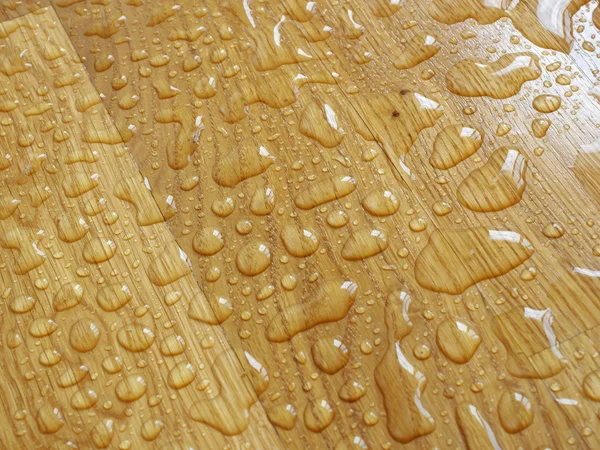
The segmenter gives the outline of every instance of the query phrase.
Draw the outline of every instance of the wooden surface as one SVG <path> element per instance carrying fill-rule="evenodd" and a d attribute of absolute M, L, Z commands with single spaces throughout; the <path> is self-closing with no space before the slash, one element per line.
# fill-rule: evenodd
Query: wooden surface
<path fill-rule="evenodd" d="M 117 255 L 99 266 L 81 261 L 84 240 L 64 246 L 57 236 L 45 253 L 64 252 L 64 259 L 48 258 L 41 267 L 50 283 L 32 311 L 48 318 L 55 292 L 80 265 L 91 268 L 83 291 L 97 292 L 100 277 L 127 272 L 139 288 L 126 308 L 135 316 L 138 306 L 150 305 L 144 318 L 162 340 L 165 317 L 171 314 L 187 344 L 186 354 L 161 361 L 160 350 L 129 362 L 162 388 L 165 428 L 152 443 L 140 442 L 143 422 L 154 413 L 142 399 L 121 408 L 113 448 L 128 440 L 133 448 L 171 443 L 206 448 L 438 448 L 598 448 L 597 328 L 600 324 L 598 242 L 600 106 L 598 102 L 598 2 L 523 1 L 494 9 L 474 0 L 405 1 L 401 8 L 392 0 L 307 2 L 303 0 L 206 2 L 108 1 L 58 2 L 52 4 L 87 71 L 74 87 L 48 88 L 55 101 L 72 105 L 67 114 L 56 105 L 37 116 L 22 116 L 30 103 L 39 104 L 37 85 L 53 71 L 55 63 L 36 56 L 47 40 L 24 26 L 4 38 L 15 55 L 31 45 L 32 69 L 6 78 L 6 98 L 19 98 L 19 107 L 3 114 L 49 142 L 40 170 L 54 195 L 35 209 L 23 200 L 14 214 L 1 222 L 3 233 L 23 226 L 54 229 L 57 214 L 80 200 L 62 199 L 62 178 L 79 170 L 100 174 L 99 183 L 119 219 L 109 227 L 95 215 L 97 235 L 117 243 Z M 2 438 L 46 445 L 63 438 L 92 447 L 91 429 L 108 414 L 98 405 L 92 418 L 64 414 L 68 426 L 51 435 L 41 435 L 35 421 L 36 409 L 45 401 L 44 382 L 23 369 L 54 336 L 68 367 L 100 360 L 96 349 L 83 355 L 65 341 L 71 322 L 92 316 L 96 294 L 84 305 L 69 310 L 55 335 L 30 341 L 11 351 L 5 333 L 5 358 L 24 374 L 3 390 L 6 420 L 15 425 Z M 163 225 L 150 223 L 163 216 L 194 269 L 187 286 L 168 284 L 167 267 L 148 268 L 153 257 L 173 238 Z M 203 399 L 202 379 L 229 374 L 216 390 L 231 408 L 231 420 L 205 417 L 189 404 Z M 102 95 L 103 103 L 151 189 L 156 204 L 141 187 L 122 145 L 90 144 L 112 126 L 92 86 Z M 2 144 L 14 161 L 4 172 L 10 195 L 31 200 L 28 176 L 20 175 L 16 158 L 29 155 L 27 148 Z M 197 368 L 196 380 L 172 399 L 166 366 L 187 360 Z M 59 113 L 73 115 L 68 138 L 54 157 L 54 130 L 43 133 L 39 118 L 46 122 Z M 12 250 L 6 250 L 3 282 L 29 293 Z M 134 319 L 100 310 L 95 313 L 113 349 L 120 349 L 110 315 L 127 324 Z M 240 385 L 236 370 L 213 360 L 228 349 L 225 334 L 250 380 Z M 100 160 L 64 165 L 67 143 L 84 151 L 102 148 Z M 100 367 L 87 381 L 101 395 L 115 395 Z M 10 309 L 16 288 L 6 296 L 3 333 L 21 323 Z M 42 5 L 8 3 L 2 12 L 10 19 Z M 198 326 L 215 335 L 215 347 L 205 350 Z M 164 294 L 175 289 L 185 293 L 177 304 L 165 303 Z M 8 142 L 18 141 L 22 128 L 5 124 Z M 70 408 L 70 398 L 53 389 L 51 400 Z M 256 377 L 257 360 L 269 375 L 268 387 Z M 58 27 L 51 34 L 74 57 Z M 234 420 L 245 407 L 251 412 L 249 423 Z M 25 421 L 14 421 L 20 409 L 27 409 Z M 52 12 L 27 17 L 33 24 Z M 64 269 L 68 254 L 79 261 Z M 59 170 L 46 176 L 49 161 Z M 30 427 L 18 438 L 21 422 Z M 246 395 L 231 395 L 237 386 Z"/>
<path fill-rule="evenodd" d="M 14 109 L 3 113 L 1 142 L 4 161 L 1 228 L 2 330 L 2 448 L 68 448 L 69 442 L 82 448 L 137 448 L 159 446 L 182 448 L 207 440 L 209 448 L 238 447 L 276 448 L 280 441 L 260 405 L 251 409 L 249 421 L 242 414 L 257 401 L 250 379 L 260 379 L 261 373 L 241 374 L 241 367 L 221 328 L 190 319 L 187 306 L 205 301 L 183 254 L 173 238 L 110 118 L 52 9 L 40 11 L 3 24 L 1 30 L 9 36 L 2 42 L 2 53 L 10 58 L 21 55 L 23 64 L 12 76 L 3 75 L 3 106 L 12 102 Z M 219 409 L 227 426 L 207 426 L 216 423 L 214 408 Z M 100 135 L 115 145 L 91 143 Z M 57 81 L 68 78 L 74 83 L 57 89 Z M 148 219 L 140 225 L 140 205 Z M 122 199 L 129 194 L 130 204 Z"/>

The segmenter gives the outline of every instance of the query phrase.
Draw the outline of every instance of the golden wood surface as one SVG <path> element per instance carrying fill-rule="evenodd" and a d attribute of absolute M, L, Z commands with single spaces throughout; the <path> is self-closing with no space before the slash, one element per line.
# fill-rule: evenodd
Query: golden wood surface
<path fill-rule="evenodd" d="M 1 448 L 70 448 L 70 444 L 86 448 L 141 448 L 160 438 L 161 444 L 177 448 L 206 440 L 212 448 L 241 447 L 247 442 L 258 448 L 276 448 L 280 442 L 262 407 L 252 407 L 249 422 L 242 414 L 258 400 L 250 380 L 256 378 L 256 386 L 264 383 L 258 364 L 249 375 L 241 375 L 241 367 L 221 329 L 188 318 L 187 306 L 204 299 L 184 256 L 175 242 L 98 95 L 52 9 L 40 11 L 3 24 L 0 30 L 9 35 L 2 43 L 3 56 L 22 55 L 23 65 L 3 65 L 15 74 L 3 77 L 3 104 L 10 112 L 3 112 L 1 144 L 3 149 L 1 245 L 2 265 L 2 408 Z M 138 224 L 140 215 L 123 200 L 128 192 L 134 206 L 142 206 L 148 218 L 143 227 Z M 219 429 L 191 421 L 188 414 L 206 424 L 218 423 L 216 408 L 228 426 Z M 114 145 L 92 143 L 98 135 L 114 141 Z M 56 87 L 68 78 L 68 85 Z"/>
<path fill-rule="evenodd" d="M 104 104 L 152 190 L 156 204 L 140 184 L 133 166 L 117 170 L 89 157 L 88 166 L 110 184 L 118 218 L 145 235 L 163 216 L 188 257 L 203 293 L 153 304 L 144 317 L 157 328 L 160 307 L 181 326 L 202 324 L 217 335 L 222 326 L 255 391 L 231 396 L 227 385 L 241 386 L 232 375 L 216 389 L 232 412 L 250 408 L 249 423 L 205 417 L 179 397 L 173 398 L 172 418 L 192 433 L 186 442 L 177 426 L 167 427 L 148 446 L 163 446 L 168 442 L 204 448 L 238 447 L 271 448 L 594 448 L 598 446 L 596 403 L 600 396 L 594 345 L 599 318 L 597 221 L 599 194 L 597 51 L 598 2 L 527 0 L 488 7 L 476 0 L 307 2 L 303 0 L 174 2 L 128 1 L 53 2 L 55 9 Z M 104 127 L 111 126 L 90 84 L 87 90 L 64 94 L 79 116 L 91 115 Z M 117 136 L 88 129 L 82 121 L 79 147 L 122 147 Z M 139 400 L 117 420 L 139 441 L 147 406 Z M 32 82 L 20 81 L 25 88 L 5 94 L 22 97 L 17 108 L 2 115 L 22 114 L 38 94 Z M 167 291 L 184 289 L 170 284 L 167 266 L 145 270 L 149 280 Z M 201 339 L 186 340 L 191 364 L 200 365 L 205 352 Z M 7 81 L 32 76 L 33 69 L 10 76 L 10 67 L 29 56 L 13 50 L 14 62 L 2 65 Z M 4 13 L 11 18 L 41 5 L 6 3 Z M 161 383 L 161 364 L 151 359 L 143 368 Z M 6 170 L 7 185 L 23 183 L 13 164 Z M 268 387 L 252 376 L 261 365 L 271 378 Z M 7 42 L 34 32 L 22 27 L 5 37 Z M 217 376 L 227 371 L 217 361 L 205 364 Z M 10 297 L 6 299 L 5 321 L 14 323 Z M 194 393 L 204 379 L 198 374 L 186 389 Z M 52 434 L 39 438 L 41 446 L 57 440 Z M 79 427 L 89 435 L 97 419 Z M 64 353 L 79 356 L 76 341 Z M 110 443 L 116 448 L 127 438 L 119 436 Z M 120 244 L 111 227 L 104 234 Z M 96 445 L 92 439 L 81 438 L 79 445 Z M 21 361 L 15 350 L 6 350 L 15 362 Z M 105 332 L 118 341 L 118 328 Z M 52 59 L 37 64 L 52 70 Z M 34 425 L 26 436 L 41 436 Z M 73 308 L 72 321 L 84 316 Z M 155 240 L 155 253 L 166 245 Z M 24 214 L 34 211 L 19 203 Z M 29 395 L 41 403 L 43 394 Z M 152 285 L 139 279 L 143 290 Z"/>

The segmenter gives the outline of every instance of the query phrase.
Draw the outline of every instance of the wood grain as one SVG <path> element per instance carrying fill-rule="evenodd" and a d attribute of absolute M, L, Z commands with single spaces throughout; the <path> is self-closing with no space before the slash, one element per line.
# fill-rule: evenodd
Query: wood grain
<path fill-rule="evenodd" d="M 222 323 L 228 339 L 249 372 L 255 357 L 266 369 L 272 381 L 259 400 L 286 447 L 331 448 L 594 448 L 597 440 L 593 399 L 572 395 L 578 403 L 561 402 L 554 380 L 580 393 L 592 362 L 577 372 L 577 352 L 599 324 L 597 272 L 598 131 L 596 30 L 591 15 L 598 2 L 572 1 L 567 6 L 527 0 L 512 8 L 485 8 L 477 1 L 439 0 L 427 2 L 373 0 L 369 2 L 284 0 L 267 2 L 86 2 L 53 4 L 106 107 L 149 185 L 159 208 L 190 261 L 215 318 L 206 319 L 207 307 L 193 309 L 192 316 Z M 475 145 L 460 133 L 466 129 L 481 136 Z M 8 15 L 36 6 L 23 4 L 7 8 Z M 555 15 L 573 24 L 549 23 Z M 453 154 L 436 160 L 433 151 Z"/>
<path fill-rule="evenodd" d="M 201 444 L 205 448 L 241 447 L 276 448 L 280 443 L 261 406 L 253 407 L 247 419 L 242 414 L 257 401 L 251 381 L 260 374 L 244 374 L 221 328 L 192 320 L 188 315 L 188 306 L 203 296 L 186 261 L 109 117 L 53 10 L 42 10 L 2 24 L 7 36 L 2 43 L 3 57 L 22 54 L 25 69 L 10 76 L 2 75 L 3 101 L 16 102 L 14 110 L 2 113 L 2 159 L 9 162 L 2 172 L 1 270 L 2 286 L 2 379 L 2 448 L 89 448 L 134 448 L 164 446 L 177 449 Z M 231 427 L 220 430 L 191 420 L 188 411 L 199 410 L 195 419 L 214 416 L 212 403 L 220 399 L 219 410 Z M 150 206 L 158 212 L 151 224 L 142 226 L 133 206 Z M 135 186 L 134 205 L 122 201 L 125 182 Z M 91 135 L 115 140 L 113 145 L 88 142 Z M 57 89 L 57 81 L 69 76 L 75 83 Z M 242 398 L 253 398 L 250 404 L 240 405 Z M 225 386 L 233 393 L 226 397 Z"/>

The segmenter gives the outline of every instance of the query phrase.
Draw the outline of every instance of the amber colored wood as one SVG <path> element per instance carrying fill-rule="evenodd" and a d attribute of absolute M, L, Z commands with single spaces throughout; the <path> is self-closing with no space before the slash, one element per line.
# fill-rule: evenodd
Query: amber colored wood
<path fill-rule="evenodd" d="M 9 35 L 2 42 L 3 58 L 23 54 L 24 70 L 9 76 L 2 75 L 3 101 L 18 102 L 13 110 L 3 113 L 0 143 L 5 164 L 2 171 L 2 219 L 0 226 L 2 301 L 2 426 L 0 437 L 2 448 L 141 448 L 146 447 L 187 448 L 199 445 L 205 448 L 241 447 L 276 448 L 281 444 L 262 407 L 251 407 L 248 419 L 242 416 L 257 400 L 251 380 L 262 377 L 259 373 L 242 374 L 239 362 L 221 328 L 192 320 L 187 313 L 188 306 L 203 295 L 132 160 L 52 9 L 37 12 L 2 24 L 0 29 Z M 141 212 L 121 199 L 131 180 L 133 206 L 156 208 L 150 224 L 139 225 Z M 219 399 L 218 409 L 227 424 L 220 429 L 194 421 L 188 413 L 197 410 L 195 419 L 214 418 L 213 403 Z M 89 135 L 114 139 L 115 145 L 89 143 Z M 56 88 L 56 81 L 77 74 L 72 85 Z M 252 400 L 241 406 L 243 398 Z"/>
<path fill-rule="evenodd" d="M 271 377 L 267 388 L 252 379 L 260 402 L 250 408 L 255 416 L 234 446 L 244 443 L 268 449 L 253 437 L 270 423 L 286 448 L 595 448 L 597 444 L 594 350 L 600 318 L 597 275 L 598 170 L 597 31 L 591 18 L 597 2 L 527 0 L 494 8 L 475 0 L 396 1 L 227 1 L 183 2 L 91 1 L 68 4 L 58 0 L 52 3 L 104 104 L 154 195 L 141 209 L 121 199 L 140 195 L 121 188 L 118 203 L 144 231 L 158 208 L 189 258 L 205 297 L 185 308 L 178 303 L 164 310 L 183 314 L 181 321 L 220 323 L 248 374 L 257 360 Z M 193 409 L 177 416 L 196 433 Z M 36 5 L 9 4 L 5 11 L 9 17 Z M 214 424 L 203 441 L 223 446 Z M 164 445 L 170 438 L 167 426 L 154 443 Z M 78 95 L 74 108 L 86 109 L 89 101 Z M 147 272 L 151 280 L 162 280 L 161 269 Z M 132 410 L 131 421 L 143 412 Z"/>

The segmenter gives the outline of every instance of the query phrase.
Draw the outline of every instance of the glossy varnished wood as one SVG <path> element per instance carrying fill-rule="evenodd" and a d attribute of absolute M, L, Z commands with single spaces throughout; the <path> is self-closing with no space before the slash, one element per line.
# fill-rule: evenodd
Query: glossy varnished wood
<path fill-rule="evenodd" d="M 197 322 L 187 316 L 188 306 L 203 297 L 180 250 L 119 136 L 53 10 L 41 10 L 3 24 L 1 30 L 8 35 L 2 44 L 3 59 L 22 54 L 24 65 L 3 66 L 10 75 L 3 74 L 4 106 L 13 101 L 14 108 L 3 113 L 1 142 L 3 159 L 1 244 L 2 248 L 2 375 L 5 382 L 1 390 L 3 426 L 1 433 L 2 448 L 90 448 L 150 448 L 158 438 L 162 444 L 175 448 L 206 440 L 207 448 L 238 447 L 247 442 L 256 447 L 278 447 L 279 441 L 262 408 L 253 408 L 248 419 L 243 411 L 257 401 L 250 379 L 261 373 L 245 375 L 221 328 Z M 218 408 L 229 424 L 220 430 L 189 420 L 188 411 L 203 423 L 214 424 L 214 404 L 221 397 Z M 232 387 L 229 397 L 241 400 L 226 402 L 223 385 Z M 241 408 L 244 397 L 254 400 Z M 133 208 L 124 200 L 129 192 Z M 99 137 L 113 145 L 94 142 Z"/>
<path fill-rule="evenodd" d="M 438 0 L 431 2 L 353 2 L 284 0 L 267 2 L 86 2 L 53 4 L 106 107 L 150 186 L 158 207 L 190 261 L 207 302 L 182 311 L 194 320 L 221 324 L 248 374 L 260 362 L 271 377 L 267 390 L 253 380 L 260 402 L 250 409 L 258 416 L 265 411 L 285 447 L 332 448 L 538 448 L 595 448 L 598 439 L 592 388 L 594 332 L 599 324 L 597 272 L 597 147 L 599 107 L 594 94 L 597 58 L 591 2 L 575 1 L 563 6 L 541 1 L 523 1 L 515 8 L 483 8 L 479 1 Z M 211 435 L 194 440 L 198 447 L 224 445 Z M 40 5 L 7 5 L 8 16 Z M 173 438 L 167 427 L 154 443 L 159 446 Z M 252 434 L 239 441 L 265 448 Z M 247 433 L 266 424 L 255 416 Z M 199 426 L 181 414 L 191 430 Z M 565 23 L 552 23 L 551 17 L 564 17 Z"/>

